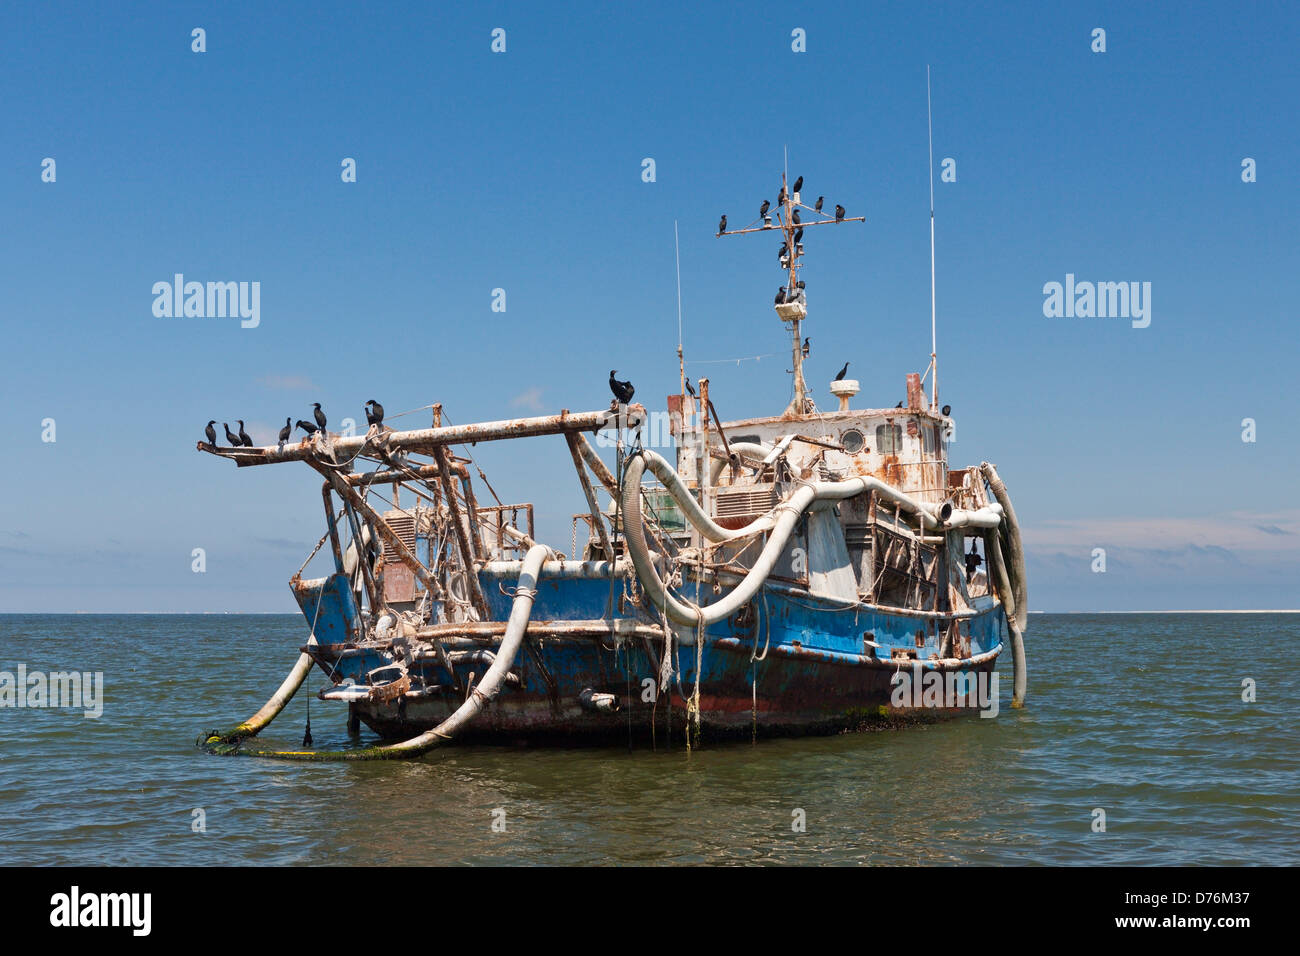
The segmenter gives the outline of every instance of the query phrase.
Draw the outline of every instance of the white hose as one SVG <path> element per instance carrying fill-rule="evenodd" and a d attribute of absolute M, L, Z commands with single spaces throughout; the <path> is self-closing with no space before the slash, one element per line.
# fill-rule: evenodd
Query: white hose
<path fill-rule="evenodd" d="M 845 499 L 873 490 L 916 513 L 923 526 L 937 528 L 939 523 L 926 507 L 875 478 L 861 476 L 837 482 L 806 483 L 788 499 L 741 529 L 733 531 L 717 526 L 699 507 L 673 468 L 656 452 L 644 450 L 629 460 L 624 478 L 623 507 L 627 548 L 637 572 L 638 579 L 655 606 L 663 608 L 671 620 L 680 625 L 712 624 L 733 614 L 752 599 L 772 571 L 802 513 L 816 501 Z M 640 493 L 642 476 L 648 466 L 662 482 L 700 533 L 714 541 L 723 541 L 770 530 L 768 541 L 742 581 L 722 599 L 704 608 L 680 600 L 669 592 L 656 570 L 645 538 Z"/>

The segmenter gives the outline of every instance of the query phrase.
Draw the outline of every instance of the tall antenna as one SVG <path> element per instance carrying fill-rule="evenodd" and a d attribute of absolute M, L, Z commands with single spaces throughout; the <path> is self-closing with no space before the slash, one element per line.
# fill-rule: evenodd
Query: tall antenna
<path fill-rule="evenodd" d="M 937 406 L 937 354 L 936 331 L 935 276 L 935 214 L 933 180 L 933 154 L 930 68 L 927 63 L 927 120 L 929 143 L 930 228 L 931 274 L 931 313 L 932 349 L 931 356 L 932 390 L 931 411 Z"/>
<path fill-rule="evenodd" d="M 679 340 L 677 350 L 679 361 L 679 369 L 681 380 L 680 386 L 682 395 L 685 393 L 682 310 L 681 299 L 680 255 L 678 229 L 678 221 L 674 219 L 674 230 L 677 288 L 677 306 L 679 333 Z"/>

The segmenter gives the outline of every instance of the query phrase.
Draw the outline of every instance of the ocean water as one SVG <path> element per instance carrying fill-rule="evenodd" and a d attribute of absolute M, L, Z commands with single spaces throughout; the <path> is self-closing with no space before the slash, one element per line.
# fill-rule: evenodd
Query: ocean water
<path fill-rule="evenodd" d="M 653 751 L 452 747 L 409 763 L 305 764 L 210 756 L 194 747 L 200 733 L 250 716 L 281 682 L 308 630 L 297 616 L 0 615 L 0 671 L 101 671 L 104 682 L 102 717 L 90 719 L 79 710 L 0 708 L 0 844 L 6 864 L 1022 864 L 1296 864 L 1300 858 L 1300 680 L 1284 648 L 1300 644 L 1300 614 L 1174 614 L 1170 615 L 1034 615 L 1026 637 L 1030 674 L 1028 707 L 1011 711 L 1009 660 L 1002 664 L 1003 711 L 994 719 L 971 717 L 903 729 L 823 738 L 732 743 L 687 752 L 681 742 Z M 316 747 L 346 746 L 346 707 L 311 701 Z M 289 748 L 300 744 L 309 694 L 301 693 L 260 739 Z M 1243 702 L 1243 680 L 1255 681 L 1257 700 Z M 314 691 L 326 681 L 317 671 L 303 688 Z"/>

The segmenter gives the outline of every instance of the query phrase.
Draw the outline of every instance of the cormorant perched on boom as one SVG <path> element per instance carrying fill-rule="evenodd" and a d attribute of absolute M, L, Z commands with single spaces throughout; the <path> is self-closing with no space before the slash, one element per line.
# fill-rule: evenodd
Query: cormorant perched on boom
<path fill-rule="evenodd" d="M 253 441 L 245 432 L 243 420 L 238 420 L 239 427 L 239 437 L 244 447 L 253 447 Z"/>
<path fill-rule="evenodd" d="M 321 403 L 313 403 L 314 413 L 315 420 L 320 430 L 325 430 L 327 422 L 326 417 L 321 408 Z"/>
<path fill-rule="evenodd" d="M 835 215 L 836 221 L 841 221 L 844 219 L 846 212 L 843 206 L 837 204 L 835 208 Z"/>
<path fill-rule="evenodd" d="M 309 436 L 314 435 L 318 430 L 316 426 L 308 422 L 299 419 L 295 424 L 296 427 L 304 431 Z"/>
<path fill-rule="evenodd" d="M 850 363 L 846 361 L 845 365 L 835 377 L 835 381 L 839 381 L 843 380 L 847 372 Z"/>
<path fill-rule="evenodd" d="M 232 447 L 242 447 L 242 441 L 237 435 L 233 434 L 229 428 L 228 423 L 223 422 L 223 426 L 225 430 L 225 437 Z"/>
<path fill-rule="evenodd" d="M 794 235 L 793 240 L 796 246 L 801 243 L 804 231 L 802 226 L 795 231 Z"/>
<path fill-rule="evenodd" d="M 366 402 L 367 409 L 366 416 L 368 424 L 378 426 L 382 425 L 384 414 L 383 406 L 373 399 Z"/>
<path fill-rule="evenodd" d="M 615 378 L 616 370 L 611 370 L 609 378 L 609 386 L 613 394 L 620 404 L 626 404 L 630 403 L 634 395 L 635 389 L 630 381 L 620 381 Z"/>
<path fill-rule="evenodd" d="M 718 235 L 720 235 L 726 231 L 727 222 L 727 218 L 725 214 L 721 216 L 718 228 Z"/>
<path fill-rule="evenodd" d="M 824 196 L 819 196 L 814 206 L 815 210 L 819 213 L 821 212 L 824 200 Z"/>
<path fill-rule="evenodd" d="M 290 423 L 291 419 L 287 417 L 285 426 L 279 431 L 278 439 L 280 444 L 287 442 L 291 435 L 292 431 L 292 427 Z"/>
<path fill-rule="evenodd" d="M 786 190 L 784 185 L 782 185 L 778 198 L 778 205 L 784 205 L 786 198 Z"/>
<path fill-rule="evenodd" d="M 204 431 L 208 444 L 215 447 L 217 443 L 217 436 L 214 428 L 215 420 L 210 420 L 207 424 Z"/>
<path fill-rule="evenodd" d="M 800 215 L 797 208 L 792 211 L 792 223 L 798 225 L 801 221 Z"/>
<path fill-rule="evenodd" d="M 766 217 L 771 204 L 768 200 L 764 199 L 761 205 L 760 210 L 760 217 Z"/>

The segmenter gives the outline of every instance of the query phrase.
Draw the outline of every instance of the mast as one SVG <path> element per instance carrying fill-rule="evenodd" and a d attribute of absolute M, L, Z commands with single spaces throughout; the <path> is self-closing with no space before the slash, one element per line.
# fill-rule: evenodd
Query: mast
<path fill-rule="evenodd" d="M 930 228 L 931 276 L 931 313 L 932 348 L 931 357 L 932 391 L 931 412 L 937 407 L 937 359 L 936 326 L 935 271 L 935 215 L 933 181 L 932 111 L 931 106 L 930 68 L 927 63 L 927 121 L 929 145 Z"/>
<path fill-rule="evenodd" d="M 679 360 L 680 386 L 680 394 L 685 395 L 684 353 L 683 348 L 682 314 L 681 297 L 680 260 L 678 229 L 678 222 L 674 219 L 674 232 L 677 288 L 677 311 L 679 331 L 679 340 L 677 348 L 677 353 Z"/>
<path fill-rule="evenodd" d="M 786 272 L 785 301 L 775 303 L 775 310 L 782 321 L 788 323 L 792 339 L 792 350 L 794 385 L 794 398 L 786 410 L 787 415 L 806 415 L 809 410 L 808 392 L 803 372 L 802 325 L 807 316 L 806 297 L 798 287 L 798 270 L 802 267 L 803 247 L 802 241 L 796 242 L 794 236 L 805 228 L 823 225 L 837 225 L 849 222 L 865 222 L 865 216 L 826 218 L 825 214 L 802 202 L 802 197 L 788 188 L 787 174 L 783 171 L 781 181 L 781 192 L 777 206 L 777 225 L 773 225 L 771 215 L 765 214 L 744 228 L 719 231 L 718 236 L 743 234 L 780 229 L 787 255 L 781 259 L 781 268 Z M 812 219 L 803 222 L 799 210 L 812 215 Z M 800 221 L 796 221 L 796 215 L 800 215 Z"/>

